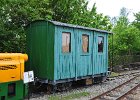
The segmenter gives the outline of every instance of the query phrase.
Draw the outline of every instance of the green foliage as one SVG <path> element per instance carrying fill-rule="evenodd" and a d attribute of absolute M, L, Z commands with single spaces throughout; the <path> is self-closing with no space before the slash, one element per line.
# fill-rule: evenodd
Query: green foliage
<path fill-rule="evenodd" d="M 135 19 L 133 23 L 134 27 L 135 25 L 140 31 L 140 12 L 139 12 L 135 14 L 134 13 Z"/>
<path fill-rule="evenodd" d="M 41 19 L 50 20 L 54 20 L 63 22 L 68 23 L 86 26 L 90 27 L 103 29 L 108 30 L 110 30 L 112 26 L 111 25 L 109 19 L 109 17 L 105 16 L 102 15 L 104 14 L 99 14 L 96 12 L 96 8 L 95 3 L 90 12 L 87 8 L 88 1 L 87 3 L 86 0 L 2 0 L 0 3 L 0 22 L 1 32 L 0 37 L 8 37 L 6 38 L 1 39 L 2 44 L 0 48 L 0 52 L 25 52 L 26 38 L 25 34 L 24 27 L 25 26 L 32 21 L 37 20 L 43 20 Z"/>
<path fill-rule="evenodd" d="M 51 16 L 52 14 L 49 8 L 48 7 L 48 0 L 4 0 L 0 2 L 0 23 L 1 21 L 0 25 L 2 29 L 1 31 L 2 31 L 0 35 L 2 44 L 0 48 L 0 52 L 25 52 L 25 44 L 26 38 L 24 28 L 25 24 L 26 25 L 32 21 L 38 19 L 51 19 Z M 39 5 L 38 3 L 39 1 Z M 4 37 L 6 38 L 3 38 Z"/>
<path fill-rule="evenodd" d="M 113 27 L 112 26 L 111 24 L 108 16 L 103 16 L 103 14 L 98 14 L 96 10 L 96 4 L 94 4 L 91 10 L 88 10 L 87 7 L 88 2 L 87 2 L 84 0 L 70 0 L 72 1 L 68 0 L 50 0 L 50 5 L 52 9 L 53 13 L 53 15 L 52 19 L 54 20 L 63 22 L 68 23 L 80 25 L 88 27 L 98 28 L 101 29 L 109 30 Z"/>
<path fill-rule="evenodd" d="M 84 9 L 83 8 L 85 4 L 85 1 L 83 0 L 50 0 L 50 5 L 52 9 L 53 13 L 52 19 L 58 21 L 64 22 L 68 23 L 66 22 L 70 22 L 72 23 L 71 21 L 78 19 L 77 17 L 82 15 L 80 14 L 83 13 Z"/>
<path fill-rule="evenodd" d="M 120 14 L 120 16 L 117 21 L 116 24 L 112 30 L 114 34 L 114 42 L 113 46 L 114 44 L 113 52 L 114 50 L 114 55 L 128 55 L 139 54 L 140 48 L 139 43 L 140 45 L 140 32 L 137 27 L 136 27 L 132 24 L 129 22 L 128 17 L 127 19 L 128 14 L 127 9 L 126 11 L 123 7 Z M 110 40 L 110 45 L 111 43 L 111 38 Z"/>
<path fill-rule="evenodd" d="M 114 35 L 114 49 L 117 54 L 124 55 L 129 55 L 136 54 L 138 53 L 140 48 L 138 47 L 140 46 L 138 46 L 140 42 L 139 39 L 140 38 L 139 34 L 139 30 L 136 28 L 132 26 L 127 26 L 129 27 L 123 27 L 119 28 L 118 32 L 117 30 L 114 30 L 115 34 Z"/>

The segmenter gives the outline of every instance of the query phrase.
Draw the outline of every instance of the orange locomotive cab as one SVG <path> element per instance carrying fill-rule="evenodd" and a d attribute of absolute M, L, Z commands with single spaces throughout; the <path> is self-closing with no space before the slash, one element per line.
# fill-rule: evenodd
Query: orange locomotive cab
<path fill-rule="evenodd" d="M 28 56 L 26 54 L 16 53 L 0 53 L 0 83 L 9 82 L 14 81 L 23 80 L 24 69 L 24 65 L 25 61 L 26 61 L 28 60 Z"/>

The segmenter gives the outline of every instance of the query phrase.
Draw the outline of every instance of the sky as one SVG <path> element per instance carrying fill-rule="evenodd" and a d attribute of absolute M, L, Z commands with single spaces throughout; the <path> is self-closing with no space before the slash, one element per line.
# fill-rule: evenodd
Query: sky
<path fill-rule="evenodd" d="M 130 22 L 134 20 L 136 18 L 133 16 L 133 12 L 134 13 L 140 12 L 140 0 L 88 0 L 89 2 L 88 7 L 89 9 L 92 8 L 93 4 L 96 3 L 97 11 L 99 13 L 104 13 L 102 14 L 107 15 L 111 17 L 118 16 L 119 16 L 120 12 L 120 9 L 123 7 L 127 8 L 130 13 L 128 17 L 130 21 Z"/>

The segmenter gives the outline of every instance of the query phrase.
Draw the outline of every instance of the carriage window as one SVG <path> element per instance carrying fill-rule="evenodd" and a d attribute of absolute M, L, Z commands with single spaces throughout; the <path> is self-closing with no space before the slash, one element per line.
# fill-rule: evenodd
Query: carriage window
<path fill-rule="evenodd" d="M 103 47 L 104 41 L 104 37 L 100 36 L 98 38 L 98 52 L 103 52 Z"/>
<path fill-rule="evenodd" d="M 65 53 L 69 53 L 71 50 L 71 34 L 69 33 L 62 33 L 62 52 Z"/>
<path fill-rule="evenodd" d="M 84 53 L 90 52 L 89 51 L 89 35 L 83 34 L 82 37 L 82 49 Z"/>

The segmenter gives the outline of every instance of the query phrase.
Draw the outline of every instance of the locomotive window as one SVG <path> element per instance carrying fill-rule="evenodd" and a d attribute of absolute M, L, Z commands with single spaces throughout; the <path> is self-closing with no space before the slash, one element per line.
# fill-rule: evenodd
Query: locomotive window
<path fill-rule="evenodd" d="M 71 50 L 71 34 L 69 33 L 62 33 L 62 52 L 65 53 L 69 53 Z"/>
<path fill-rule="evenodd" d="M 104 41 L 104 37 L 100 36 L 98 38 L 98 52 L 103 52 L 103 47 Z"/>
<path fill-rule="evenodd" d="M 83 34 L 82 37 L 82 49 L 84 53 L 90 52 L 89 51 L 89 35 Z"/>
<path fill-rule="evenodd" d="M 16 89 L 15 85 L 16 87 L 15 83 L 11 83 L 9 84 L 8 85 L 8 96 L 15 96 L 16 90 Z"/>

